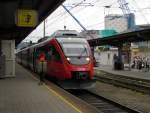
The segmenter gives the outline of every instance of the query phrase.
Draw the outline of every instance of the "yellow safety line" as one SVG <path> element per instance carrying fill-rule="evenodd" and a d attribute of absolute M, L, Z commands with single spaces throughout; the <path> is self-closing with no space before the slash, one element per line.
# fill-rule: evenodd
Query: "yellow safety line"
<path fill-rule="evenodd" d="M 50 91 L 48 92 L 52 92 L 53 93 L 66 103 L 73 108 L 79 113 L 84 113 L 76 107 L 62 96 L 55 91 L 51 89 L 46 85 L 44 83 L 44 86 Z"/>
<path fill-rule="evenodd" d="M 76 107 L 62 96 L 55 91 L 51 89 L 44 83 L 45 84 L 43 84 L 45 88 L 47 88 L 49 92 L 51 92 L 57 96 L 66 103 L 74 109 L 79 113 L 84 113 Z M 38 80 L 36 77 L 32 76 L 31 76 L 33 79 Z"/>

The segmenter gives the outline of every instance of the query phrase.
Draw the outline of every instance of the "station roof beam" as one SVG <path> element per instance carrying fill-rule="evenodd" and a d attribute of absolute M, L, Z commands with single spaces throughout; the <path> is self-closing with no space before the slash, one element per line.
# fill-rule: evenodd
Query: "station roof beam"
<path fill-rule="evenodd" d="M 150 29 L 145 29 L 143 30 L 136 31 L 125 33 L 120 34 L 107 37 L 104 38 L 100 38 L 88 40 L 88 41 L 90 45 L 91 46 L 95 46 L 110 45 L 118 47 L 121 43 L 122 44 L 130 42 L 137 42 L 146 41 L 150 41 Z"/>
<path fill-rule="evenodd" d="M 60 5 L 66 0 L 4 0 L 6 1 L 2 0 L 4 1 L 0 1 L 0 40 L 5 39 L 9 40 L 14 39 L 15 39 L 17 44 L 27 36 L 32 30 L 36 28 L 36 27 L 38 25 L 49 15 Z M 33 27 L 21 27 L 16 25 L 16 12 L 18 9 L 35 10 L 37 12 L 38 16 L 38 21 L 37 25 L 35 26 Z"/>

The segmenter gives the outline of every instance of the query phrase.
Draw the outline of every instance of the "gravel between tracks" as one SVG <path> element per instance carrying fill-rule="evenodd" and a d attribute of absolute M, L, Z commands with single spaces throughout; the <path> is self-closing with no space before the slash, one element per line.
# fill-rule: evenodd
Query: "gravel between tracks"
<path fill-rule="evenodd" d="M 140 113 L 150 113 L 150 95 L 144 95 L 140 93 L 134 92 L 134 91 L 123 88 L 118 87 L 111 85 L 99 82 L 97 82 L 95 88 L 94 88 L 89 91 L 95 92 L 93 93 L 99 94 L 99 95 L 107 98 L 117 102 L 118 103 L 125 105 L 130 108 L 133 109 L 140 111 L 142 112 Z"/>

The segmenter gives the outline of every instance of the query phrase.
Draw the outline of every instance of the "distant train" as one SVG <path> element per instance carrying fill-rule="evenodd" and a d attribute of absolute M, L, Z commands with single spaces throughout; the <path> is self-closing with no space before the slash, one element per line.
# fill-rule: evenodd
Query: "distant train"
<path fill-rule="evenodd" d="M 93 68 L 92 53 L 89 45 L 86 39 L 79 36 L 77 32 L 72 30 L 59 30 L 45 40 L 33 45 L 23 49 L 19 50 L 16 54 L 17 61 L 21 64 L 28 67 L 34 71 L 34 72 L 39 73 L 44 72 L 46 76 L 49 76 L 56 79 L 59 85 L 66 89 L 85 89 L 93 87 L 95 84 L 95 82 Z"/>

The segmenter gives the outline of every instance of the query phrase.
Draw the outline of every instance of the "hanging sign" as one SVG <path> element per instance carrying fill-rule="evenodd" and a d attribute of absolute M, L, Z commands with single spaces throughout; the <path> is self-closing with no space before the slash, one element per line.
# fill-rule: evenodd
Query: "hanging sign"
<path fill-rule="evenodd" d="M 20 27 L 35 27 L 37 25 L 38 21 L 38 15 L 36 10 L 32 10 L 18 9 L 16 12 L 16 25 Z"/>

